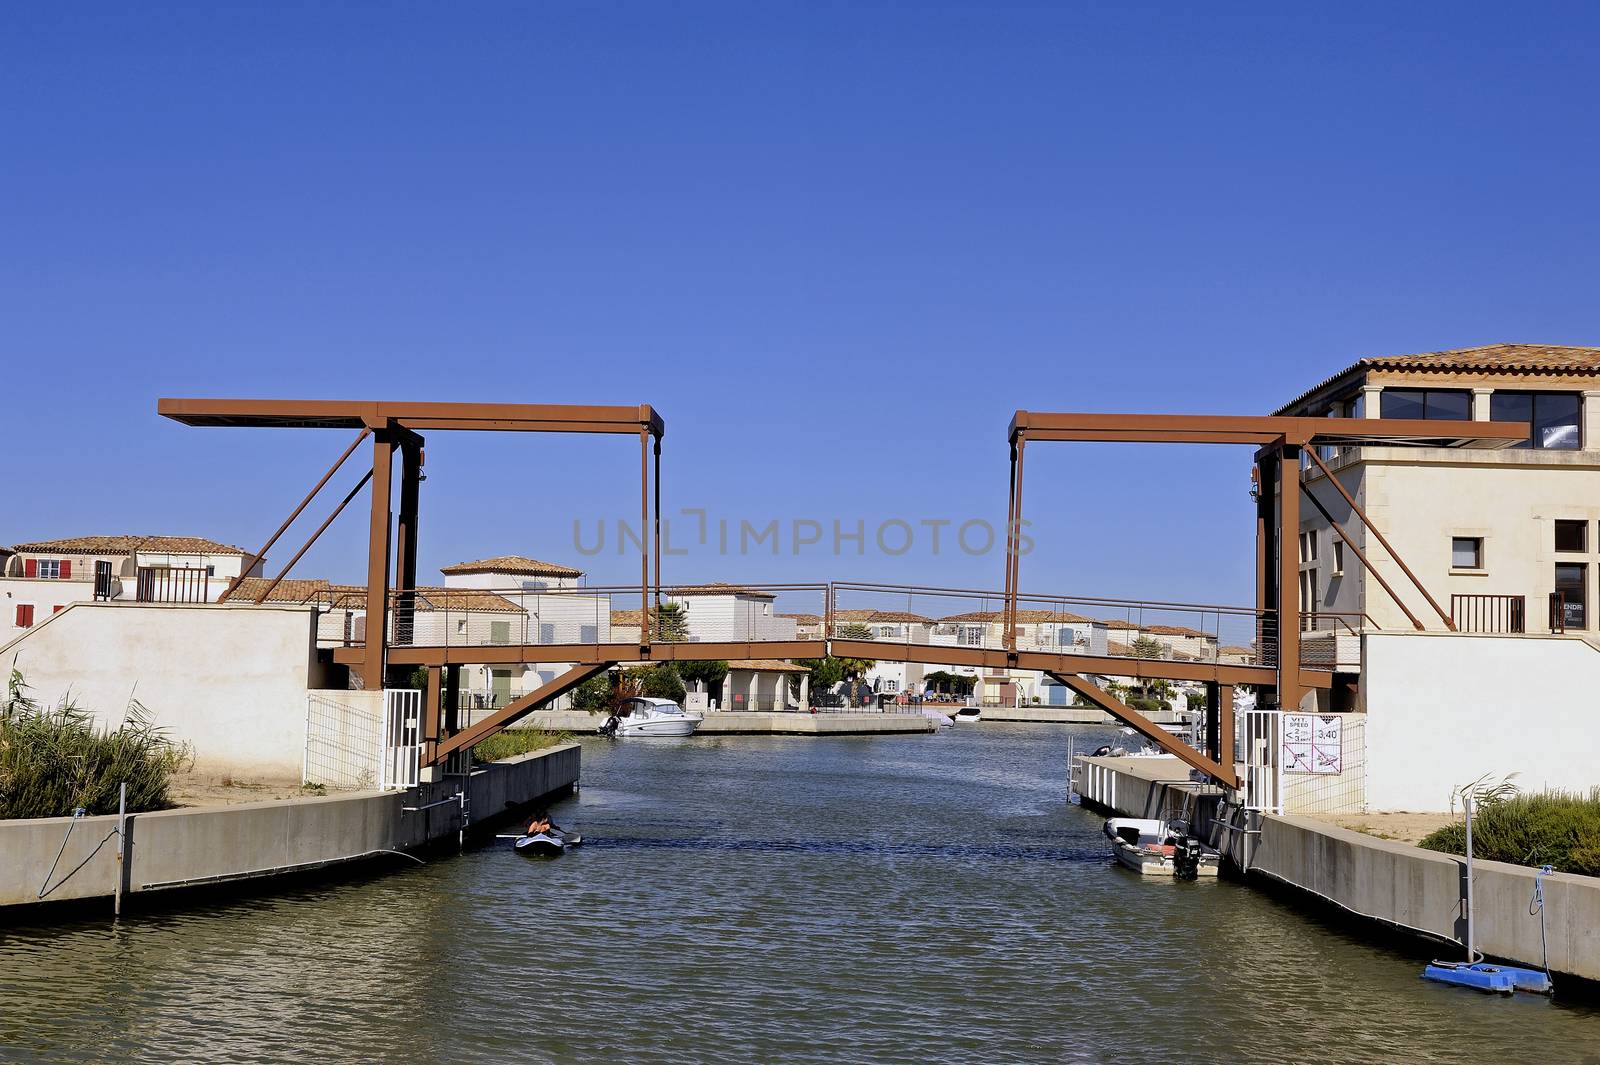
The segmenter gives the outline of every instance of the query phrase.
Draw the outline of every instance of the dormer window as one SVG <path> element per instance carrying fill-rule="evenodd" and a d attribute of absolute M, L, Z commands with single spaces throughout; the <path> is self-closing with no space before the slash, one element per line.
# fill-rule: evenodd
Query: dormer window
<path fill-rule="evenodd" d="M 70 579 L 72 570 L 70 560 L 50 559 L 27 559 L 24 564 L 24 575 L 31 578 L 48 579 Z"/>

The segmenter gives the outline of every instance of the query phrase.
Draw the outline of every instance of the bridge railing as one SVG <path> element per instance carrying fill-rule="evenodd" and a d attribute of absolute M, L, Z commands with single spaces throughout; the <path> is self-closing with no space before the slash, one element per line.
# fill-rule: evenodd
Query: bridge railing
<path fill-rule="evenodd" d="M 903 645 L 932 645 L 1210 663 L 1275 665 L 1277 643 L 1275 612 L 1228 606 L 1029 593 L 1019 594 L 1008 641 L 1005 596 L 999 591 L 834 582 L 829 636 Z"/>
<path fill-rule="evenodd" d="M 1276 666 L 1278 642 L 1277 613 L 1247 607 L 1035 593 L 1019 594 L 1011 641 L 1007 637 L 1005 595 L 998 591 L 837 581 L 828 583 L 721 583 L 661 586 L 659 608 L 654 588 L 644 609 L 637 586 L 540 587 L 533 583 L 392 593 L 385 623 L 392 646 L 583 646 L 672 642 L 757 643 L 852 639 L 899 646 L 952 647 L 1204 663 Z M 1359 618 L 1323 613 L 1301 618 L 1301 662 L 1310 668 L 1344 668 L 1365 623 Z M 365 644 L 365 589 L 337 588 L 317 593 L 319 645 L 327 647 Z"/>
<path fill-rule="evenodd" d="M 560 588 L 502 585 L 479 588 L 422 589 L 391 594 L 386 622 L 390 645 L 463 647 L 628 644 L 671 642 L 772 642 L 822 638 L 820 623 L 807 627 L 804 617 L 820 618 L 828 601 L 826 584 L 717 584 L 661 586 L 659 607 L 652 587 L 647 608 L 642 604 L 639 586 L 595 586 Z M 366 642 L 365 590 L 333 590 L 316 593 L 319 646 L 364 646 Z"/>

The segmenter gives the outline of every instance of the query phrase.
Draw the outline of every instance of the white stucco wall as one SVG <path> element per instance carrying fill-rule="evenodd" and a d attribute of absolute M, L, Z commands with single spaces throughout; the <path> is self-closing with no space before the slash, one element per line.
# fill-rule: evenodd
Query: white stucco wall
<path fill-rule="evenodd" d="M 1452 790 L 1487 774 L 1497 781 L 1515 772 L 1513 782 L 1526 792 L 1548 789 L 1588 790 L 1600 783 L 1600 651 L 1578 639 L 1554 637 L 1415 633 L 1366 634 L 1361 684 L 1366 704 L 1367 804 L 1372 811 L 1447 811 Z"/>
<path fill-rule="evenodd" d="M 298 777 L 302 767 L 306 701 L 314 656 L 312 609 L 300 606 L 181 605 L 118 603 L 76 603 L 0 649 L 8 669 L 13 657 L 39 701 L 53 704 L 69 691 L 79 705 L 113 728 L 122 721 L 130 696 L 135 696 L 175 738 L 194 744 L 197 767 L 208 771 Z"/>

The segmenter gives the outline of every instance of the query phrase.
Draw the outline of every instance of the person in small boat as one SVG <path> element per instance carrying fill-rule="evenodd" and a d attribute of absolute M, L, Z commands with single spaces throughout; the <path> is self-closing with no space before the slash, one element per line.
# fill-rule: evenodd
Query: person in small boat
<path fill-rule="evenodd" d="M 526 835 L 532 836 L 544 833 L 552 833 L 559 830 L 554 828 L 547 811 L 540 811 L 534 815 L 527 828 Z"/>

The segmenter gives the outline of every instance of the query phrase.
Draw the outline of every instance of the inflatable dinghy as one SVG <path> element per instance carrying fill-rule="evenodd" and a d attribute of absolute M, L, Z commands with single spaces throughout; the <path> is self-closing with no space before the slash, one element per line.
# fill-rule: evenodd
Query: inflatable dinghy
<path fill-rule="evenodd" d="M 517 852 L 530 857 L 556 857 L 562 854 L 570 847 L 580 845 L 582 841 L 581 835 L 564 833 L 557 830 L 518 837 L 514 843 L 514 848 Z"/>

